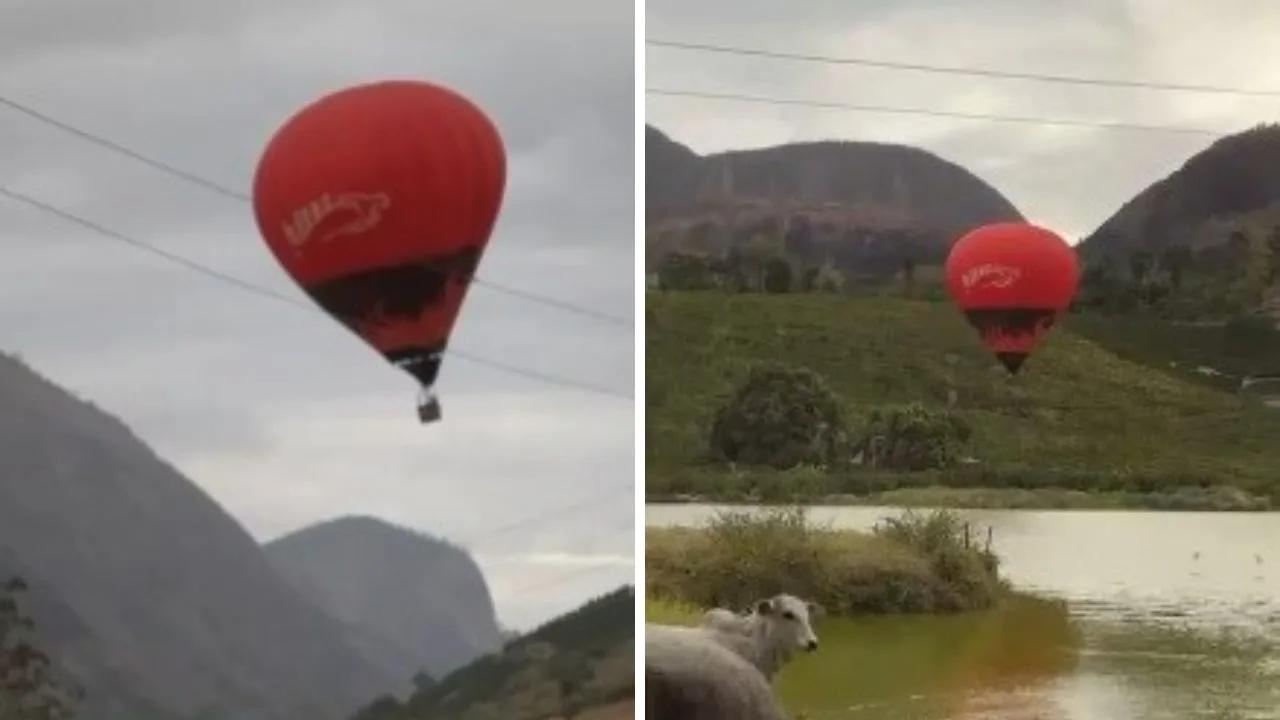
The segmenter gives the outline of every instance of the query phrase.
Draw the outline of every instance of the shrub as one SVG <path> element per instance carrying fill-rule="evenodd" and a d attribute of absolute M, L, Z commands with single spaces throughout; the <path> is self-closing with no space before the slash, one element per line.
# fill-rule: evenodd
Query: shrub
<path fill-rule="evenodd" d="M 825 466 L 839 461 L 846 433 L 844 422 L 837 398 L 820 376 L 808 369 L 779 365 L 762 365 L 753 369 L 725 406 L 716 415 L 710 433 L 710 453 L 717 460 L 787 469 L 803 464 Z"/>
<path fill-rule="evenodd" d="M 791 292 L 794 281 L 794 272 L 790 263 L 783 258 L 772 258 L 765 265 L 763 281 L 763 288 L 765 292 L 773 294 L 782 294 Z"/>
<path fill-rule="evenodd" d="M 958 461 L 960 452 L 972 437 L 972 428 L 964 419 L 947 410 L 931 409 L 919 404 L 911 404 L 903 407 L 874 410 L 869 417 L 863 438 L 857 447 L 863 454 L 864 462 L 873 467 L 896 470 L 919 471 L 950 467 Z"/>
<path fill-rule="evenodd" d="M 962 522 L 946 512 L 925 516 L 909 515 L 887 521 L 871 533 L 838 530 L 810 522 L 803 508 L 786 508 L 759 513 L 723 512 L 700 528 L 650 529 L 646 541 L 646 575 L 649 592 L 658 597 L 708 607 L 743 608 L 754 600 L 781 592 L 790 592 L 817 601 L 834 614 L 909 612 L 950 612 L 988 607 L 996 601 L 1001 586 L 995 556 L 965 544 Z"/>

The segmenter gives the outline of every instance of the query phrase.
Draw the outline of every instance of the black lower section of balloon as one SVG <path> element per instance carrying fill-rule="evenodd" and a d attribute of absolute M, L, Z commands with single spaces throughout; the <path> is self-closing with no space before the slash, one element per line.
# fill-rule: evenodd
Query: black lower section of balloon
<path fill-rule="evenodd" d="M 383 353 L 386 359 L 412 376 L 418 381 L 423 389 L 423 395 L 419 402 L 417 410 L 419 419 L 422 424 L 429 424 L 439 421 L 442 417 L 442 411 L 439 400 L 431 390 L 436 382 L 440 371 L 444 353 L 444 345 L 439 346 L 404 349 Z"/>
<path fill-rule="evenodd" d="M 1036 335 L 1050 328 L 1056 320 L 1059 311 L 1054 309 L 1024 308 L 1000 308 L 996 309 L 970 309 L 964 313 L 969 322 L 981 333 L 985 334 L 994 332 L 1002 336 Z"/>
<path fill-rule="evenodd" d="M 444 345 L 430 347 L 420 347 L 401 349 L 383 353 L 386 359 L 412 376 L 419 382 L 424 389 L 430 390 L 436 382 L 442 363 L 444 351 Z"/>
<path fill-rule="evenodd" d="M 415 321 L 429 306 L 443 302 L 448 282 L 469 282 L 479 261 L 479 248 L 471 246 L 449 255 L 438 256 L 429 260 L 351 274 L 305 287 L 308 294 L 326 311 L 355 331 L 363 324 Z"/>
<path fill-rule="evenodd" d="M 445 301 L 449 283 L 464 284 L 471 281 L 479 260 L 479 247 L 471 246 L 448 255 L 437 256 L 429 260 L 351 274 L 307 287 L 306 291 L 322 308 L 357 334 L 382 325 L 419 322 L 426 310 Z M 386 359 L 415 378 L 425 391 L 418 407 L 419 420 L 426 425 L 441 419 L 440 403 L 432 391 L 441 367 L 447 337 L 422 337 L 423 345 L 381 350 Z"/>
<path fill-rule="evenodd" d="M 1020 369 L 1029 355 L 1025 352 L 997 352 L 996 356 L 998 360 L 1006 369 L 1012 375 L 1017 375 Z"/>
<path fill-rule="evenodd" d="M 1017 375 L 1029 355 L 1030 348 L 1017 348 L 1050 329 L 1057 320 L 1058 310 L 1035 308 L 1000 308 L 996 309 L 973 309 L 965 312 L 966 317 L 995 352 L 997 359 L 1011 375 Z M 1017 349 L 1004 349 L 999 346 L 1001 339 Z"/>

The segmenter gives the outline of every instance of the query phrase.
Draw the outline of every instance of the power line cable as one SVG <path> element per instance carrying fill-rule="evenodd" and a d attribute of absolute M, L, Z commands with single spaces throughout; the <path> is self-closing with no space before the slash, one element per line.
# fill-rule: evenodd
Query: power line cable
<path fill-rule="evenodd" d="M 591 564 L 532 583 L 525 584 L 509 592 L 516 594 L 523 594 L 543 590 L 598 573 L 619 567 L 619 563 L 609 562 Z M 629 525 L 616 525 L 593 537 L 588 541 L 599 541 L 624 531 L 634 532 L 634 519 Z"/>
<path fill-rule="evenodd" d="M 838 102 L 780 98 L 767 96 L 725 93 L 652 87 L 646 87 L 646 94 L 665 97 L 687 98 L 781 106 L 786 106 L 880 114 L 925 116 L 930 117 L 997 122 L 1044 126 L 1080 127 L 1098 129 L 1220 137 L 1222 132 L 1209 129 L 1129 123 L 1010 115 L 939 110 L 926 108 L 859 104 Z"/>
<path fill-rule="evenodd" d="M 63 210 L 31 196 L 0 186 L 0 195 L 52 215 L 119 242 L 252 294 L 313 312 L 319 312 L 316 308 L 289 296 L 254 284 Z M 10 98 L 0 96 L 0 105 L 164 173 L 232 200 L 252 202 L 249 195 L 139 152 L 107 138 L 77 127 Z M 634 329 L 633 321 L 555 298 L 487 281 L 477 276 L 472 283 L 512 297 Z M 448 354 L 492 369 L 593 393 L 634 401 L 632 396 L 573 380 L 495 361 L 451 348 Z M 491 530 L 470 539 L 472 543 L 540 524 L 549 518 L 595 506 L 624 491 L 635 492 L 633 484 L 555 508 Z M 524 592 L 558 584 L 609 568 L 594 565 L 520 589 Z"/>
<path fill-rule="evenodd" d="M 245 292 L 323 316 L 320 309 L 303 301 L 258 285 L 156 246 L 61 209 L 31 196 L 0 185 L 0 195 L 84 228 L 138 250 L 160 258 Z M 600 395 L 634 401 L 633 396 L 607 388 L 565 377 L 501 362 L 460 350 L 449 348 L 447 354 L 481 366 L 509 374 Z"/>
<path fill-rule="evenodd" d="M 617 564 L 607 563 L 588 566 L 541 581 L 524 585 L 514 590 L 515 594 L 526 594 L 545 590 L 615 568 Z"/>
<path fill-rule="evenodd" d="M 598 493 L 565 505 L 558 506 L 510 523 L 492 528 L 482 533 L 468 538 L 462 541 L 463 545 L 471 546 L 515 531 L 537 526 L 548 519 L 591 508 L 613 499 L 619 494 L 625 492 L 634 493 L 635 483 L 629 483 L 623 487 L 615 487 L 602 493 Z"/>
<path fill-rule="evenodd" d="M 621 492 L 634 493 L 635 483 L 629 483 L 624 487 L 615 487 L 605 492 L 586 497 L 574 502 L 544 510 L 532 516 L 490 529 L 480 534 L 472 536 L 460 542 L 465 547 L 473 548 L 478 544 L 517 530 L 538 526 L 549 519 L 584 510 L 614 499 Z M 576 569 L 571 573 L 536 582 L 527 587 L 520 587 L 515 592 L 520 593 L 556 585 L 607 569 L 613 566 L 610 564 L 593 564 L 588 567 Z M 612 528 L 604 535 L 594 535 L 587 538 L 586 542 L 598 540 L 625 529 L 634 529 L 634 517 L 629 526 L 618 525 Z"/>
<path fill-rule="evenodd" d="M 0 185 L 0 195 L 94 232 L 103 236 L 196 272 L 218 281 L 223 282 L 255 295 L 305 309 L 312 309 L 308 305 L 292 297 L 245 281 L 182 256 L 116 231 L 95 222 L 73 214 L 26 194 Z"/>
<path fill-rule="evenodd" d="M 872 67 L 935 74 L 1022 80 L 1057 84 L 1229 95 L 1245 97 L 1280 98 L 1280 90 L 1254 89 L 1206 84 L 1189 84 L 1102 78 L 962 67 L 883 60 L 861 57 L 849 57 L 777 51 L 748 47 L 689 42 L 661 39 L 646 39 L 646 45 L 670 49 L 831 65 Z"/>
<path fill-rule="evenodd" d="M 14 111 L 115 153 L 131 159 L 158 171 L 227 198 L 246 203 L 253 202 L 250 195 L 137 151 L 110 139 L 70 124 L 26 104 L 4 96 L 0 96 L 0 105 Z M 634 329 L 634 321 L 629 319 L 540 294 L 491 282 L 476 276 L 472 284 L 515 298 L 602 321 L 611 324 Z"/>

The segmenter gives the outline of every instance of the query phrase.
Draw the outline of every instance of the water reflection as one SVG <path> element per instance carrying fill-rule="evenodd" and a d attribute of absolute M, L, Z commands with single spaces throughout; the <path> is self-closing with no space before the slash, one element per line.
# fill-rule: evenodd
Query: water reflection
<path fill-rule="evenodd" d="M 1268 552 L 1280 555 L 1280 525 L 1273 515 L 1099 512 L 977 511 L 964 513 L 973 521 L 994 526 L 994 547 L 1005 560 L 1005 573 L 1017 586 L 1066 600 L 1065 605 L 1046 602 L 1016 603 L 997 612 L 964 617 L 839 619 L 822 624 L 823 650 L 794 664 L 779 677 L 778 688 L 788 706 L 814 719 L 920 720 L 1142 720 L 1214 718 L 1280 718 L 1280 566 L 1280 557 L 1268 564 Z M 848 527 L 869 527 L 885 510 L 858 508 L 821 508 L 813 518 Z M 714 509 L 700 506 L 649 508 L 649 524 L 686 524 L 706 518 Z"/>

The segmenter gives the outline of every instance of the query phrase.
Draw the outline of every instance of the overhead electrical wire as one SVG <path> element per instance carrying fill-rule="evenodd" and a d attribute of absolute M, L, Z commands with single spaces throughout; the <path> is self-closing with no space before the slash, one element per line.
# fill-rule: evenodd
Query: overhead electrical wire
<path fill-rule="evenodd" d="M 621 487 L 614 487 L 603 492 L 594 494 L 565 505 L 558 506 L 512 522 L 491 528 L 480 534 L 467 537 L 462 540 L 462 544 L 470 546 L 485 542 L 518 530 L 537 526 L 550 518 L 586 510 L 613 499 L 619 494 L 625 492 L 634 492 L 635 486 L 633 482 Z"/>
<path fill-rule="evenodd" d="M 64 210 L 32 196 L 0 185 L 0 196 L 57 217 L 127 246 L 152 255 L 244 292 L 291 306 L 319 316 L 324 315 L 318 308 L 308 303 L 210 267 L 204 264 Z M 635 396 L 574 379 L 517 366 L 449 347 L 446 352 L 450 356 L 505 373 L 594 394 L 633 401 Z"/>
<path fill-rule="evenodd" d="M 652 38 L 645 41 L 647 46 L 677 50 L 829 65 L 860 66 L 925 73 L 1030 81 L 1044 83 L 1271 98 L 1280 98 L 1280 90 L 1266 90 L 1203 84 L 1168 83 L 1060 75 L 891 61 L 862 57 L 848 57 L 779 51 L 757 48 Z M 646 94 L 654 96 L 884 114 L 921 116 L 1048 126 L 1081 127 L 1097 129 L 1218 137 L 1226 133 L 1212 129 L 1052 117 L 1037 117 L 943 110 L 935 108 L 876 105 L 660 87 L 646 87 Z M 959 410 L 997 410 L 1007 407 L 1017 407 L 1017 403 L 976 405 L 965 403 Z M 1091 406 L 1038 406 L 1034 407 L 1058 410 L 1079 410 L 1096 409 Z M 681 342 L 696 341 L 690 338 Z"/>
<path fill-rule="evenodd" d="M 678 41 L 667 39 L 652 38 L 645 41 L 648 46 L 678 50 L 830 65 L 857 66 L 935 74 L 1031 81 L 1045 83 L 1129 89 L 1227 95 L 1243 97 L 1280 98 L 1280 90 L 1255 89 L 1205 84 L 1191 84 L 1077 76 L 940 65 L 868 58 L 779 51 L 750 47 Z"/>
<path fill-rule="evenodd" d="M 651 38 L 644 41 L 650 47 L 681 51 L 833 66 L 858 66 L 930 74 L 1136 90 L 1209 94 L 1259 98 L 1280 98 L 1280 91 L 1209 84 L 1174 83 L 1114 78 L 1089 77 L 887 60 L 867 57 L 841 56 L 775 50 L 755 47 Z M 1024 116 L 995 113 L 955 111 L 932 107 L 910 107 L 795 98 L 672 87 L 646 87 L 646 94 L 653 96 L 755 104 L 877 114 L 903 115 L 1048 126 L 1077 127 L 1110 130 L 1202 136 L 1221 136 L 1228 132 L 1204 128 L 1172 126 L 1119 121 L 1097 121 L 1073 118 Z"/>
<path fill-rule="evenodd" d="M 68 212 L 23 193 L 0 186 L 0 196 L 41 211 L 172 263 L 179 265 L 245 292 L 311 312 L 318 312 L 312 306 L 288 296 L 243 280 L 235 276 L 222 272 Z M 538 526 L 550 519 L 570 513 L 583 511 L 613 499 L 623 492 L 634 492 L 634 482 L 566 504 L 550 508 L 513 522 L 488 529 L 482 533 L 468 537 L 464 542 L 469 545 L 484 542 L 515 531 Z M 561 377 L 495 362 L 482 357 L 450 349 L 449 354 L 487 367 L 549 383 L 563 385 L 582 391 L 633 400 L 631 396 Z M 521 593 L 541 590 L 575 580 L 582 576 L 607 569 L 594 565 L 568 574 L 561 574 L 519 589 Z"/>
<path fill-rule="evenodd" d="M 564 573 L 560 573 L 545 579 L 522 585 L 511 592 L 522 594 L 531 593 L 560 585 L 618 567 L 618 563 L 597 563 L 583 566 Z M 618 524 L 596 534 L 585 542 L 599 541 L 619 533 L 634 531 L 634 520 L 625 524 Z"/>
<path fill-rule="evenodd" d="M 1200 128 L 1140 124 L 1136 123 L 1025 116 L 942 110 L 929 108 L 863 104 L 790 98 L 657 87 L 646 87 L 646 94 L 658 96 L 723 101 L 780 106 L 790 106 L 863 113 L 923 116 L 941 118 L 998 122 L 1043 126 L 1079 127 L 1096 129 L 1206 136 L 1221 136 L 1224 132 Z"/>
<path fill-rule="evenodd" d="M 234 189 L 141 152 L 101 135 L 89 131 L 67 122 L 10 97 L 0 95 L 0 105 L 27 117 L 154 169 L 160 172 L 229 199 L 250 204 L 253 200 L 248 193 Z M 491 282 L 476 276 L 472 284 L 518 299 L 595 319 L 607 323 L 634 329 L 633 320 L 536 293 Z"/>
<path fill-rule="evenodd" d="M 320 312 L 311 305 L 289 296 L 247 281 L 69 212 L 27 194 L 0 185 L 0 196 L 53 216 L 245 292 L 315 313 Z M 253 201 L 249 195 L 135 150 L 110 139 L 78 127 L 11 98 L 0 96 L 0 105 L 30 118 L 193 185 L 229 199 L 247 203 Z M 546 383 L 634 402 L 634 396 L 576 380 L 496 361 L 450 347 L 448 354 L 484 367 Z M 542 524 L 547 519 L 578 511 L 583 511 L 612 499 L 621 492 L 634 492 L 634 482 L 569 504 L 552 508 L 468 538 L 468 543 L 482 542 L 501 535 Z M 529 291 L 491 282 L 476 276 L 473 284 L 525 301 L 596 319 L 611 324 L 634 329 L 632 320 Z M 609 568 L 593 565 L 520 588 L 518 592 L 525 593 L 558 585 Z M 629 523 L 625 528 L 614 528 L 607 533 L 633 529 Z"/>

